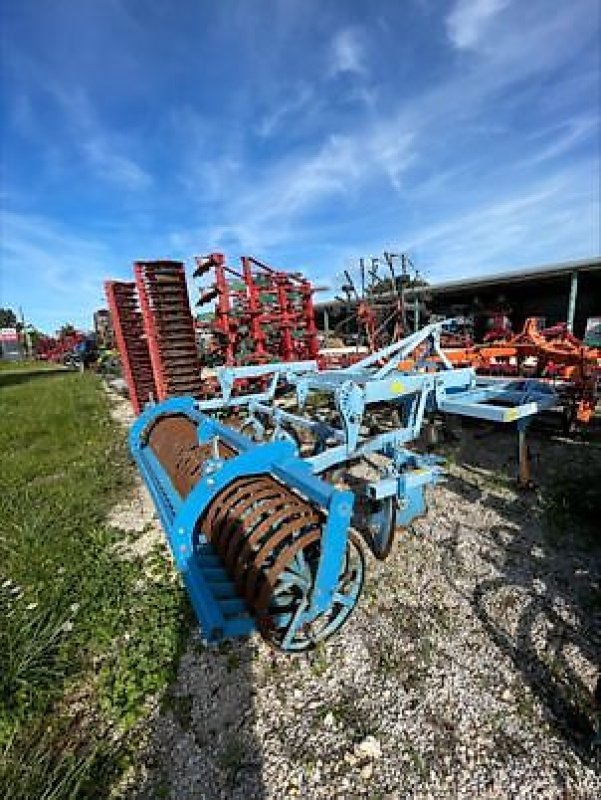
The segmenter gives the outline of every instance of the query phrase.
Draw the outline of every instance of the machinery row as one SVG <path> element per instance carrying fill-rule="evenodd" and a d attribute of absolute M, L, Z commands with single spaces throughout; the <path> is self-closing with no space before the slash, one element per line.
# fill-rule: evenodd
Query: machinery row
<path fill-rule="evenodd" d="M 573 335 L 564 321 L 546 328 L 544 317 L 531 317 L 525 320 L 522 330 L 514 334 L 509 319 L 503 314 L 495 314 L 489 320 L 488 330 L 483 334 L 482 343 L 476 343 L 468 318 L 453 319 L 440 338 L 449 360 L 457 365 L 472 365 L 479 375 L 510 377 L 535 377 L 552 382 L 557 392 L 563 413 L 566 432 L 573 432 L 577 426 L 589 424 L 601 395 L 601 348 L 587 344 Z M 357 289 L 351 275 L 345 271 L 346 281 L 342 288 L 346 294 L 346 308 L 350 309 L 352 299 L 356 310 L 347 312 L 335 330 L 345 330 L 354 319 L 359 332 L 359 341 L 372 353 L 389 340 L 395 341 L 409 329 L 408 316 L 411 312 L 414 328 L 427 313 L 423 304 L 413 307 L 405 301 L 403 287 L 419 282 L 408 273 L 408 266 L 413 266 L 406 256 L 401 254 L 402 273 L 395 274 L 392 254 L 384 253 L 384 259 L 391 273 L 386 281 L 377 272 L 379 261 L 369 270 L 370 282 L 365 284 L 365 266 L 360 260 L 361 293 Z M 337 298 L 339 302 L 345 303 L 344 298 Z"/>
<path fill-rule="evenodd" d="M 601 349 L 587 346 L 570 332 L 564 322 L 547 328 L 543 318 L 533 317 L 525 321 L 522 331 L 514 335 L 506 329 L 489 334 L 485 343 L 447 351 L 447 356 L 457 365 L 472 365 L 480 375 L 511 377 L 519 376 L 540 378 L 552 383 L 558 395 L 558 401 L 563 409 L 566 427 L 570 431 L 576 423 L 587 424 L 592 418 L 601 394 Z"/>
<path fill-rule="evenodd" d="M 396 535 L 426 511 L 426 490 L 443 476 L 442 460 L 419 447 L 424 428 L 434 424 L 434 417 L 463 416 L 516 427 L 520 486 L 530 485 L 526 430 L 536 414 L 565 403 L 564 388 L 588 377 L 588 356 L 563 330 L 546 331 L 532 321 L 522 335 L 503 342 L 459 348 L 446 348 L 455 327 L 449 319 L 407 333 L 409 315 L 400 295 L 394 316 L 372 326 L 371 352 L 355 355 L 353 364 L 327 359 L 319 349 L 312 308 L 312 286 L 301 276 L 276 270 L 251 257 L 243 257 L 241 271 L 228 267 L 222 255 L 214 254 L 196 261 L 196 276 L 207 282 L 199 297 L 200 308 L 214 304 L 214 315 L 195 324 L 189 302 L 183 263 L 170 261 L 136 262 L 133 282 L 107 282 L 106 290 L 124 374 L 138 418 L 130 431 L 130 448 L 156 506 L 176 564 L 180 570 L 205 639 L 210 643 L 258 631 L 269 644 L 285 652 L 305 652 L 338 631 L 360 600 L 368 553 L 381 560 L 390 554 Z M 199 335 L 208 343 L 201 358 L 195 337 Z M 393 273 L 380 295 L 389 293 L 395 281 Z"/>
<path fill-rule="evenodd" d="M 343 291 L 348 301 L 355 301 L 355 322 L 364 333 L 362 347 L 320 349 L 313 304 L 314 288 L 301 273 L 278 270 L 251 256 L 242 256 L 239 270 L 229 266 L 221 253 L 196 258 L 195 277 L 202 280 L 197 306 L 205 312 L 194 315 L 190 307 L 184 265 L 173 261 L 136 262 L 134 282 L 107 282 L 106 291 L 123 372 L 137 414 L 150 397 L 160 400 L 187 394 L 210 399 L 219 389 L 214 369 L 218 365 L 239 366 L 315 359 L 321 369 L 352 364 L 368 353 L 377 351 L 418 327 L 425 308 L 405 303 L 405 287 L 421 283 L 418 272 L 405 254 L 384 253 L 384 259 L 372 259 L 369 265 L 361 259 L 358 285 L 346 270 Z M 494 377 L 534 377 L 552 382 L 558 394 L 567 433 L 590 421 L 601 393 L 601 351 L 586 346 L 561 324 L 546 329 L 542 318 L 529 318 L 520 333 L 514 334 L 501 314 L 486 333 L 483 344 L 475 344 L 461 320 L 454 321 L 441 332 L 441 342 L 449 359 L 458 366 L 473 366 L 478 374 Z M 262 377 L 237 382 L 237 391 L 259 387 Z"/>
<path fill-rule="evenodd" d="M 227 265 L 222 254 L 196 258 L 195 277 L 211 278 L 210 284 L 201 289 L 198 304 L 201 308 L 212 302 L 214 310 L 207 322 L 193 317 L 188 293 L 184 263 L 176 261 L 139 261 L 134 264 L 134 281 L 105 281 L 105 288 L 115 340 L 121 357 L 122 371 L 134 410 L 138 415 L 149 400 L 162 400 L 183 395 L 211 397 L 219 387 L 210 366 L 216 364 L 237 365 L 292 361 L 317 358 L 319 348 L 313 310 L 313 286 L 299 274 L 276 270 L 250 256 L 243 257 L 240 273 Z"/>
<path fill-rule="evenodd" d="M 365 549 L 378 558 L 387 558 L 396 532 L 426 512 L 425 488 L 437 482 L 442 472 L 440 460 L 415 448 L 423 426 L 431 414 L 458 415 L 517 425 L 521 480 L 529 480 L 525 430 L 533 415 L 556 404 L 556 395 L 549 386 L 532 380 L 479 382 L 473 367 L 453 367 L 439 344 L 442 323 L 429 326 L 346 368 L 320 371 L 316 361 L 219 368 L 220 395 L 207 401 L 183 396 L 148 406 L 132 426 L 130 448 L 152 496 L 207 642 L 246 635 L 257 628 L 269 644 L 285 652 L 304 652 L 338 631 L 359 601 L 365 573 Z M 269 380 L 262 391 L 233 394 L 236 383 L 261 376 Z"/>

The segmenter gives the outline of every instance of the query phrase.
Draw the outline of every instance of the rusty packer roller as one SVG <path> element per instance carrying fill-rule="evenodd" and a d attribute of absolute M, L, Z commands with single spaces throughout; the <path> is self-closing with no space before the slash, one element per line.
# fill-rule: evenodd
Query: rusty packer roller
<path fill-rule="evenodd" d="M 210 642 L 246 635 L 256 628 L 273 647 L 293 653 L 308 650 L 340 628 L 356 604 L 363 584 L 364 560 L 361 544 L 349 530 L 354 496 L 314 477 L 290 440 L 259 444 L 198 410 L 192 398 L 176 398 L 147 409 L 133 425 L 130 435 L 130 447 L 155 502 L 177 565 L 182 574 L 205 639 Z"/>

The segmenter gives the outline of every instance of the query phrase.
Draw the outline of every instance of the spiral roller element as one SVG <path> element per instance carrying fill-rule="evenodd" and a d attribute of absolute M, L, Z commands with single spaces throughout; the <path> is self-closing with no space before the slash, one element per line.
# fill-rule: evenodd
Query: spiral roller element
<path fill-rule="evenodd" d="M 305 473 L 300 479 L 292 442 L 274 442 L 260 447 L 238 433 L 187 408 L 188 413 L 157 414 L 150 408 L 132 430 L 132 448 L 157 504 L 171 503 L 171 514 L 161 513 L 178 565 L 182 569 L 206 638 L 216 640 L 227 634 L 228 621 L 240 623 L 240 613 L 232 618 L 231 610 L 244 613 L 268 643 L 281 650 L 295 653 L 309 649 L 338 630 L 350 615 L 360 595 L 364 574 L 364 560 L 360 543 L 348 531 L 352 500 L 331 486 Z M 177 520 L 188 519 L 189 553 L 182 557 L 181 529 Z M 210 611 L 220 611 L 220 602 L 225 608 L 220 625 L 209 623 Z M 163 403 L 181 408 L 184 398 Z"/>

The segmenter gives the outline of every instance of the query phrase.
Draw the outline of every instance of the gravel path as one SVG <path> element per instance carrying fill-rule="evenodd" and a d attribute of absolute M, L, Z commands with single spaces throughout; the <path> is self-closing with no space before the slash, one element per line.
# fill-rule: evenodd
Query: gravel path
<path fill-rule="evenodd" d="M 226 798 L 599 798 L 601 793 L 599 766 L 588 750 L 592 715 L 591 695 L 600 661 L 600 611 L 601 551 L 568 527 L 553 537 L 540 514 L 545 492 L 519 496 L 508 481 L 515 442 L 507 432 L 481 438 L 479 428 L 467 427 L 453 453 L 450 479 L 429 492 L 429 514 L 399 536 L 389 560 L 380 563 L 369 557 L 367 581 L 360 604 L 342 633 L 308 657 L 287 657 L 274 653 L 257 637 L 208 649 L 193 632 L 177 678 L 150 721 L 135 797 L 186 800 Z M 538 477 L 552 482 L 550 464 L 571 461 L 601 476 L 600 448 L 553 441 L 546 434 L 533 438 Z"/>

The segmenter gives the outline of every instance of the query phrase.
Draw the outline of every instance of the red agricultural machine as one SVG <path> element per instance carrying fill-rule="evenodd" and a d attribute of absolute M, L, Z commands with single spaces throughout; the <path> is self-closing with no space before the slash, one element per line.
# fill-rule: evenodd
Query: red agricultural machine
<path fill-rule="evenodd" d="M 127 384 L 134 411 L 138 414 L 149 400 L 163 400 L 169 397 L 188 395 L 200 396 L 202 390 L 200 361 L 197 353 L 194 326 L 189 303 L 183 262 L 174 261 L 147 261 L 134 264 L 135 282 L 105 281 L 105 290 L 112 319 L 116 343 L 120 354 L 123 376 Z"/>
<path fill-rule="evenodd" d="M 73 330 L 59 332 L 56 337 L 46 336 L 41 337 L 36 344 L 35 351 L 36 357 L 42 360 L 51 361 L 58 364 L 67 363 L 71 355 L 80 344 L 86 340 L 86 334 L 80 331 Z"/>
<path fill-rule="evenodd" d="M 196 323 L 199 330 L 208 341 L 207 356 L 210 361 L 229 366 L 283 361 L 286 362 L 317 358 L 319 347 L 313 309 L 313 285 L 300 274 L 275 269 L 251 256 L 241 257 L 241 270 L 227 265 L 223 254 L 215 253 L 208 256 L 196 258 L 195 278 L 211 276 L 210 284 L 201 291 L 197 306 L 202 307 L 214 302 L 214 318 Z"/>
<path fill-rule="evenodd" d="M 240 271 L 227 266 L 222 253 L 196 259 L 195 277 L 211 276 L 211 284 L 202 290 L 198 305 L 215 304 L 209 320 L 195 322 L 191 312 L 183 262 L 173 261 L 139 261 L 134 264 L 135 282 L 105 282 L 105 288 L 122 365 L 122 370 L 135 412 L 139 413 L 149 399 L 160 400 L 184 395 L 207 399 L 219 390 L 219 381 L 210 366 L 255 366 L 277 362 L 302 362 L 316 359 L 319 347 L 313 309 L 313 286 L 303 275 L 275 269 L 253 257 L 243 256 Z M 240 388 L 247 391 L 250 386 L 260 387 L 265 377 L 247 377 Z M 200 359 L 198 340 L 204 353 Z M 201 361 L 203 368 L 208 367 L 201 376 Z"/>

